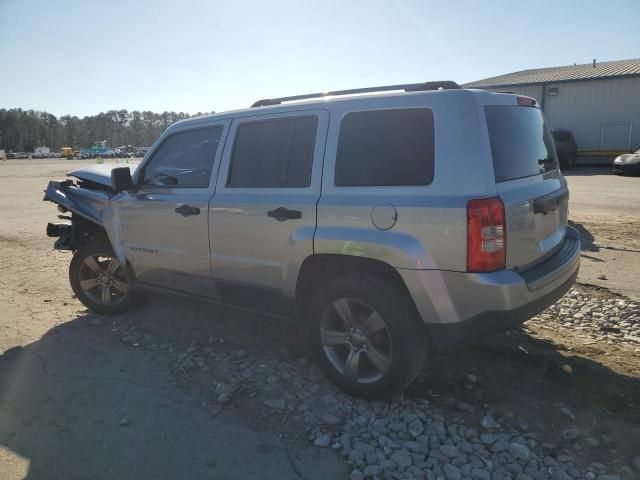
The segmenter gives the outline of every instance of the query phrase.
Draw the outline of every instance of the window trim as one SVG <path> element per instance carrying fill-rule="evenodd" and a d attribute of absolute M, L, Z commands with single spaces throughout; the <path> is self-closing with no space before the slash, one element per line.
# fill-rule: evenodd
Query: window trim
<path fill-rule="evenodd" d="M 272 190 L 275 189 L 285 189 L 288 191 L 295 189 L 307 189 L 312 187 L 313 183 L 313 171 L 315 154 L 320 126 L 320 116 L 315 113 L 308 113 L 294 115 L 284 114 L 281 116 L 244 121 L 240 120 L 234 128 L 233 134 L 234 136 L 230 151 L 224 188 L 236 190 L 243 189 L 249 189 L 253 191 L 260 189 Z M 311 162 L 308 180 L 308 184 L 304 186 L 288 186 L 284 185 L 276 186 L 235 186 L 230 184 L 233 165 L 238 139 L 238 132 L 242 126 L 266 123 L 282 122 L 292 120 L 303 119 L 305 118 L 312 118 L 316 120 L 315 131 L 313 137 L 313 145 L 311 151 Z"/>
<path fill-rule="evenodd" d="M 215 185 L 214 175 L 216 159 L 221 155 L 226 140 L 225 129 L 229 127 L 227 123 L 222 122 L 208 125 L 202 125 L 192 128 L 177 129 L 173 132 L 169 132 L 153 150 L 150 156 L 144 162 L 140 164 L 139 171 L 137 174 L 138 181 L 136 185 L 137 188 L 156 189 L 187 189 L 191 190 L 200 189 L 207 189 L 211 187 L 213 180 Z M 194 187 L 167 185 L 156 185 L 144 183 L 146 171 L 148 166 L 155 157 L 158 151 L 164 146 L 167 141 L 177 135 L 188 133 L 201 130 L 210 130 L 216 128 L 221 128 L 219 143 L 212 162 L 211 175 L 209 180 L 209 184 L 205 187 Z M 217 178 L 217 170 L 215 175 Z"/>
<path fill-rule="evenodd" d="M 397 188 L 402 189 L 418 189 L 426 187 L 434 183 L 436 172 L 436 158 L 437 154 L 436 135 L 436 125 L 437 121 L 434 109 L 430 106 L 417 105 L 413 106 L 403 106 L 399 105 L 380 108 L 374 108 L 351 110 L 345 112 L 341 117 L 336 130 L 336 142 L 332 175 L 333 179 L 333 183 L 332 187 L 339 191 L 350 188 L 363 189 Z M 430 111 L 433 125 L 433 164 L 430 178 L 428 183 L 418 184 L 413 184 L 391 185 L 387 184 L 355 185 L 340 185 L 336 183 L 336 174 L 338 162 L 338 155 L 340 144 L 340 139 L 345 118 L 352 114 L 394 111 L 399 110 L 426 110 Z"/>

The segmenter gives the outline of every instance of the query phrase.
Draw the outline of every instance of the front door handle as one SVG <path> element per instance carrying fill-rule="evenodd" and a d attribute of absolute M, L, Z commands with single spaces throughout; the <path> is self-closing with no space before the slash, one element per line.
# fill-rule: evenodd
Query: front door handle
<path fill-rule="evenodd" d="M 270 217 L 274 218 L 279 221 L 285 221 L 291 219 L 300 219 L 302 216 L 302 212 L 298 210 L 291 210 L 284 207 L 279 207 L 275 209 L 268 211 L 267 214 Z"/>
<path fill-rule="evenodd" d="M 199 208 L 190 206 L 185 204 L 186 205 L 182 205 L 174 210 L 177 213 L 185 217 L 187 217 L 193 215 L 198 215 L 200 214 L 200 210 Z"/>

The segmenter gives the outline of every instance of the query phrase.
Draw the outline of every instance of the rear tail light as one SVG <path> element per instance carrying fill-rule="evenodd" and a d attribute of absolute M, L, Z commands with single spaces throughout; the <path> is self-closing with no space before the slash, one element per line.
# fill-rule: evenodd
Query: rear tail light
<path fill-rule="evenodd" d="M 489 272 L 505 268 L 506 246 L 506 230 L 504 204 L 498 196 L 490 198 L 470 200 L 467 204 L 467 272 Z"/>

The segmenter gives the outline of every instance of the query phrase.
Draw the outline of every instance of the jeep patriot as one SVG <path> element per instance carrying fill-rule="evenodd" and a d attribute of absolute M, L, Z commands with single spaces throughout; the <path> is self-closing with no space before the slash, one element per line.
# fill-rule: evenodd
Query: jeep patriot
<path fill-rule="evenodd" d="M 361 89 L 261 100 L 248 109 L 188 119 L 169 126 L 137 166 L 96 165 L 71 172 L 70 179 L 50 182 L 44 196 L 66 214 L 67 223 L 47 225 L 48 236 L 57 237 L 56 248 L 73 251 L 69 273 L 71 286 L 80 301 L 94 312 L 119 313 L 133 306 L 140 288 L 179 293 L 304 322 L 309 348 L 330 380 L 350 394 L 367 398 L 385 397 L 403 389 L 420 373 L 429 353 L 481 336 L 514 328 L 555 302 L 572 286 L 578 273 L 580 245 L 578 233 L 567 225 L 569 191 L 559 168 L 553 140 L 536 100 L 523 96 L 464 89 L 449 81 Z"/>

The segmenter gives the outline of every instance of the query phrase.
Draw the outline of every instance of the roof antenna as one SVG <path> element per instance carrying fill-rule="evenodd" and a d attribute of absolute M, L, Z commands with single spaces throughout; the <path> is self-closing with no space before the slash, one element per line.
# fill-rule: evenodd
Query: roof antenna
<path fill-rule="evenodd" d="M 593 62 L 593 68 L 596 68 L 596 60 L 594 57 Z"/>

